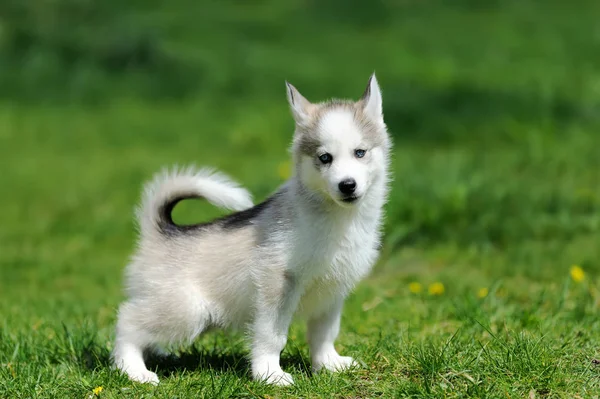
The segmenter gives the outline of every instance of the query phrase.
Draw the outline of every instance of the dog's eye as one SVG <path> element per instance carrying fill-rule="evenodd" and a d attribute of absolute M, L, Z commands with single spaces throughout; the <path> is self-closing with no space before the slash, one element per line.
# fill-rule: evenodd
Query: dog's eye
<path fill-rule="evenodd" d="M 328 153 L 325 153 L 319 156 L 319 160 L 324 164 L 332 163 L 333 159 L 332 155 Z"/>
<path fill-rule="evenodd" d="M 355 156 L 358 158 L 363 158 L 365 155 L 366 154 L 366 150 L 360 149 L 356 149 L 355 152 Z"/>

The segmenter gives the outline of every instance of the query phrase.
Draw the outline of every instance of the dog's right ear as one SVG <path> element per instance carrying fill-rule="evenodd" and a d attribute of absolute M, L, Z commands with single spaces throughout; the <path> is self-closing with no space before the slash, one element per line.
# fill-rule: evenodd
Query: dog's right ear
<path fill-rule="evenodd" d="M 306 98 L 302 96 L 296 88 L 288 82 L 286 81 L 287 94 L 287 98 L 294 118 L 297 124 L 303 124 L 307 121 L 314 106 L 313 104 L 309 102 Z"/>

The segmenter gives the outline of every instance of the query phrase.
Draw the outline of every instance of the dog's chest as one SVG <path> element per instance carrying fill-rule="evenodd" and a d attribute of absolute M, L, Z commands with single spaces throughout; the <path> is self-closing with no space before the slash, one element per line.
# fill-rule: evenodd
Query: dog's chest
<path fill-rule="evenodd" d="M 298 263 L 291 265 L 295 270 L 296 282 L 301 285 L 302 296 L 297 313 L 303 317 L 307 317 L 320 312 L 329 307 L 336 299 L 345 297 L 362 278 L 369 272 L 377 257 L 379 238 L 377 224 L 369 225 L 361 225 L 342 230 L 320 229 L 313 229 L 312 233 L 298 239 L 298 244 L 293 252 Z"/>
<path fill-rule="evenodd" d="M 315 221 L 300 231 L 295 244 L 292 258 L 295 264 L 291 266 L 297 271 L 297 277 L 307 285 L 316 280 L 325 280 L 334 285 L 339 285 L 350 288 L 368 272 L 375 261 L 377 256 L 379 241 L 378 220 L 361 220 L 347 223 L 331 224 L 319 223 Z"/>

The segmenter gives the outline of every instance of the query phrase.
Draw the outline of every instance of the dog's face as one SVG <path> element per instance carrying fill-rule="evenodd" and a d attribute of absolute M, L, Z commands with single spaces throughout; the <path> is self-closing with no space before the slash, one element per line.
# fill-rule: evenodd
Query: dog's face
<path fill-rule="evenodd" d="M 341 206 L 352 206 L 360 201 L 368 191 L 373 181 L 383 177 L 386 164 L 386 156 L 389 140 L 382 113 L 382 96 L 374 74 L 362 98 L 358 102 L 334 101 L 318 104 L 309 103 L 292 85 L 288 84 L 288 98 L 296 124 L 293 149 L 297 175 L 303 185 L 313 192 L 322 194 Z"/>

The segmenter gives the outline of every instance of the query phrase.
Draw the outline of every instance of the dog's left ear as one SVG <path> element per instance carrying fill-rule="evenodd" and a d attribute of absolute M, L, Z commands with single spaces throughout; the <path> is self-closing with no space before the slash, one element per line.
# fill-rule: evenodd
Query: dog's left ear
<path fill-rule="evenodd" d="M 362 97 L 361 102 L 366 113 L 376 120 L 383 120 L 382 105 L 382 96 L 381 91 L 376 78 L 375 73 L 373 73 L 370 78 L 368 84 Z"/>

